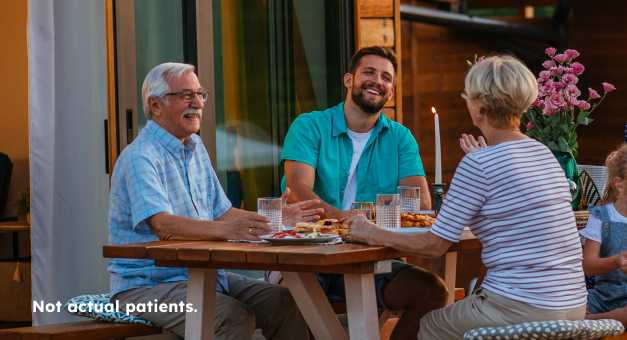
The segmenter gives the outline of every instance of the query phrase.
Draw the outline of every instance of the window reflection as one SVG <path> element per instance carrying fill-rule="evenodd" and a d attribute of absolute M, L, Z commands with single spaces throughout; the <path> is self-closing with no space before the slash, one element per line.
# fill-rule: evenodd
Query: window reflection
<path fill-rule="evenodd" d="M 279 163 L 282 142 L 290 123 L 297 113 L 321 109 L 335 104 L 341 100 L 341 76 L 340 33 L 343 29 L 339 23 L 337 7 L 346 3 L 342 0 L 243 0 L 223 1 L 215 0 L 213 4 L 214 22 L 215 97 L 217 158 L 215 168 L 233 205 L 255 210 L 257 197 L 279 195 L 280 178 L 282 174 Z"/>

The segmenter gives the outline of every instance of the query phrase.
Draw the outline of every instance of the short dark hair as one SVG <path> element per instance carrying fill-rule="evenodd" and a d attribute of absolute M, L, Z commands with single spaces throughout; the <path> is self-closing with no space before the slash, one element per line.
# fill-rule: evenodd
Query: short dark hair
<path fill-rule="evenodd" d="M 375 55 L 379 56 L 388 60 L 392 63 L 395 74 L 397 71 L 397 58 L 394 52 L 390 49 L 385 47 L 379 46 L 368 46 L 360 49 L 352 56 L 349 69 L 350 73 L 354 74 L 362 58 L 368 55 Z"/>

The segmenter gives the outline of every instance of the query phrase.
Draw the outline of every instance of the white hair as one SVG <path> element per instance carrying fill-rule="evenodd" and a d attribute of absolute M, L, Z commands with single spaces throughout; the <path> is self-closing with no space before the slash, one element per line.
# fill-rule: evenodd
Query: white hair
<path fill-rule="evenodd" d="M 154 97 L 160 98 L 170 91 L 171 91 L 168 82 L 172 80 L 180 77 L 186 73 L 194 71 L 194 66 L 189 64 L 170 62 L 157 65 L 149 71 L 144 80 L 142 87 L 142 100 L 143 110 L 147 120 L 152 119 L 152 112 L 150 111 L 149 98 Z"/>
<path fill-rule="evenodd" d="M 526 111 L 536 98 L 538 94 L 538 88 L 536 79 L 531 71 L 520 61 L 512 56 L 498 55 L 483 59 L 472 66 L 465 78 L 465 91 L 470 98 L 478 100 L 487 111 L 488 120 L 496 127 L 500 128 L 518 126 L 521 114 Z"/>

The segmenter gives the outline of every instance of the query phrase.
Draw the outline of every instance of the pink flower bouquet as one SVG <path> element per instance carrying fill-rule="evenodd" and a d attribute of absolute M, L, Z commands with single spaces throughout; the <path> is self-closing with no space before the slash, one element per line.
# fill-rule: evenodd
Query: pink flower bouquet
<path fill-rule="evenodd" d="M 581 63 L 574 61 L 580 54 L 577 50 L 570 49 L 558 54 L 556 48 L 550 47 L 544 51 L 551 58 L 542 63 L 544 70 L 540 72 L 537 80 L 539 89 L 538 97 L 529 109 L 523 116 L 523 123 L 526 128 L 527 135 L 538 140 L 554 151 L 569 153 L 576 159 L 578 148 L 576 129 L 578 125 L 589 125 L 592 121 L 590 114 L 598 106 L 608 93 L 616 89 L 611 83 L 602 82 L 603 95 L 591 88 L 587 88 L 587 99 L 581 99 L 582 94 L 577 85 L 580 75 L 585 71 L 585 67 Z"/>

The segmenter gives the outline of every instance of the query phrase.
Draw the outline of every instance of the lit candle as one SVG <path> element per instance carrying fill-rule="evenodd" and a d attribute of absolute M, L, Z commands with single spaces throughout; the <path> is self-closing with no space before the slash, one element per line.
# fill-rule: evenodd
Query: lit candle
<path fill-rule="evenodd" d="M 441 155 L 441 151 L 440 132 L 439 117 L 435 108 L 436 107 L 432 107 L 431 110 L 434 115 L 435 142 L 435 184 L 442 184 L 442 172 Z"/>

